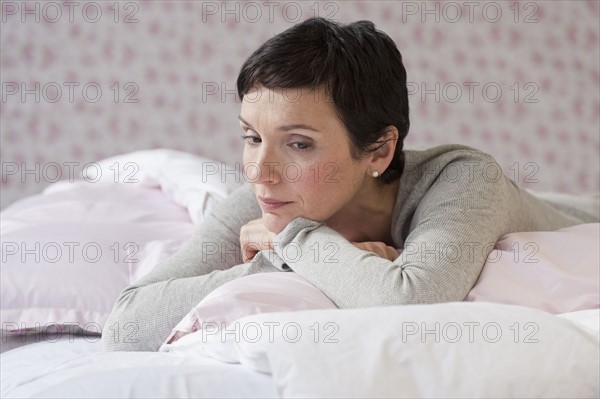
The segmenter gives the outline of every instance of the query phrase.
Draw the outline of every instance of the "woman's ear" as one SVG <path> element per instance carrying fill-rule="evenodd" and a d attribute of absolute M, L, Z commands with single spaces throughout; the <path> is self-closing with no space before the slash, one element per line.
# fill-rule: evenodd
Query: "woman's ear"
<path fill-rule="evenodd" d="M 387 169 L 393 158 L 395 153 L 395 150 L 399 135 L 397 128 L 394 126 L 389 126 L 379 140 L 374 144 L 373 148 L 375 149 L 370 156 L 370 174 L 376 171 L 380 176 Z"/>

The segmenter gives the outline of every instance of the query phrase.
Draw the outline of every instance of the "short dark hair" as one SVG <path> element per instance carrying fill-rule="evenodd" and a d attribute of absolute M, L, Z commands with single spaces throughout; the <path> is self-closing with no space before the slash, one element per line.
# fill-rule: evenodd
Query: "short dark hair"
<path fill-rule="evenodd" d="M 358 21 L 344 26 L 323 18 L 310 18 L 273 37 L 260 46 L 243 64 L 237 79 L 237 89 L 240 100 L 253 89 L 260 86 L 271 89 L 279 88 L 283 89 L 302 88 L 317 89 L 322 85 L 333 102 L 338 115 L 349 132 L 353 147 L 352 156 L 356 158 L 382 144 L 380 140 L 389 125 L 395 126 L 399 133 L 393 160 L 380 179 L 387 184 L 401 177 L 404 167 L 403 142 L 409 130 L 409 107 L 406 74 L 401 55 L 392 39 L 386 34 L 376 29 L 371 21 Z"/>

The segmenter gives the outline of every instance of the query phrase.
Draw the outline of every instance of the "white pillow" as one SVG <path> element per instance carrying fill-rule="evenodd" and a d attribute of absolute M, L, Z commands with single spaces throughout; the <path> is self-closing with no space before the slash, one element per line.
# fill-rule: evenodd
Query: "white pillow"
<path fill-rule="evenodd" d="M 216 203 L 222 200 L 243 183 L 243 174 L 232 166 L 224 163 L 183 152 L 167 149 L 153 149 L 133 152 L 108 158 L 89 166 L 82 171 L 84 180 L 103 183 L 141 184 L 147 186 L 160 186 L 163 191 L 177 203 L 187 208 L 193 223 L 197 224 L 202 221 Z"/>
<path fill-rule="evenodd" d="M 599 397 L 600 352 L 597 339 L 576 324 L 539 310 L 519 306 L 484 303 L 457 302 L 431 305 L 413 305 L 341 310 L 313 310 L 297 312 L 267 313 L 245 317 L 237 321 L 237 336 L 231 326 L 229 334 L 189 334 L 173 345 L 170 352 L 183 356 L 208 355 L 231 362 L 239 362 L 255 370 L 272 374 L 279 397 L 299 398 L 304 397 L 445 397 Z"/>

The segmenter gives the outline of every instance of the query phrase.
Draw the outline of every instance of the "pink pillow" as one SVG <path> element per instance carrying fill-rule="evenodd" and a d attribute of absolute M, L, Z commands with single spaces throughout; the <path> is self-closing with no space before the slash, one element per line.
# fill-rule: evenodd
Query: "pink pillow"
<path fill-rule="evenodd" d="M 168 344 L 186 334 L 194 332 L 210 323 L 211 328 L 225 328 L 244 316 L 260 313 L 320 309 L 336 309 L 335 304 L 330 300 L 318 289 L 301 276 L 293 272 L 275 272 L 273 273 L 263 273 L 246 276 L 232 281 L 223 285 L 210 293 L 178 323 L 162 345 Z"/>
<path fill-rule="evenodd" d="M 97 184 L 81 181 L 72 183 L 58 182 L 42 194 L 26 198 L 5 209 L 1 214 L 2 266 L 0 272 L 1 328 L 8 333 L 26 333 L 41 329 L 45 332 L 67 324 L 82 329 L 99 334 L 116 300 L 123 289 L 150 271 L 159 262 L 172 254 L 193 234 L 194 226 L 186 209 L 176 204 L 156 186 L 123 184 Z"/>
<path fill-rule="evenodd" d="M 596 309 L 600 307 L 600 252 L 598 244 L 600 240 L 600 222 L 578 225 L 549 232 L 523 232 L 507 234 L 499 240 L 489 256 L 477 283 L 467 296 L 465 301 L 483 301 L 526 306 L 543 310 L 552 313 L 564 313 L 587 309 Z"/>

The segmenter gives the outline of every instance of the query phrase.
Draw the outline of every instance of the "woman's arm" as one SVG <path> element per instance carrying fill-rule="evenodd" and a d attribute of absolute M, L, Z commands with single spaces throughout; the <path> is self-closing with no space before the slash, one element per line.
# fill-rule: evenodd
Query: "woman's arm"
<path fill-rule="evenodd" d="M 392 261 L 361 249 L 346 240 L 335 231 L 319 223 L 302 219 L 295 219 L 285 232 L 298 231 L 281 239 L 275 246 L 275 251 L 293 271 L 301 275 L 318 288 L 340 308 L 348 308 L 423 303 L 433 303 L 463 300 L 476 281 L 495 240 L 491 236 L 472 234 L 458 238 L 452 231 L 445 231 L 443 227 L 435 227 L 426 232 L 411 233 L 401 254 L 396 260 Z M 462 223 L 448 220 L 455 228 Z M 467 223 L 462 225 L 466 230 L 472 228 Z"/>
<path fill-rule="evenodd" d="M 216 270 L 208 274 L 192 277 L 172 279 L 153 283 L 145 286 L 131 286 L 123 291 L 103 329 L 102 335 L 103 347 L 105 351 L 157 351 L 161 345 L 181 319 L 208 294 L 225 283 L 250 274 L 269 272 L 281 272 L 262 256 L 258 256 L 250 263 L 238 265 L 225 270 Z"/>
<path fill-rule="evenodd" d="M 117 300 L 103 330 L 102 338 L 105 350 L 138 350 L 155 351 L 177 323 L 205 296 L 217 287 L 242 275 L 258 272 L 255 266 L 244 265 L 232 267 L 243 264 L 239 240 L 239 233 L 241 226 L 260 216 L 261 212 L 250 185 L 245 185 L 234 192 L 217 206 L 212 214 L 207 217 L 197 228 L 192 238 L 173 256 L 160 263 L 152 271 L 124 290 Z"/>

